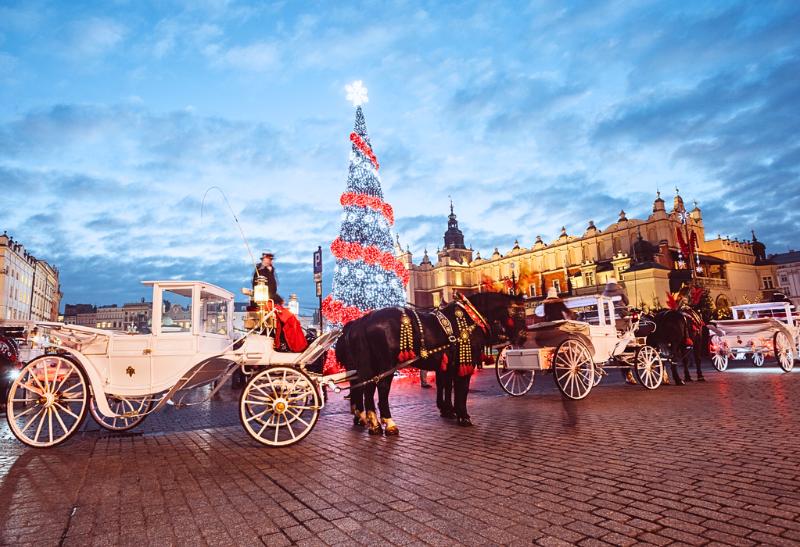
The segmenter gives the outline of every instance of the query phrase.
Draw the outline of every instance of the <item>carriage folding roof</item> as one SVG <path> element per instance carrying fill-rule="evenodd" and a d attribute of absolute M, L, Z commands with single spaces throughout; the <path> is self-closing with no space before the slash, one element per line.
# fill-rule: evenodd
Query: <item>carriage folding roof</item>
<path fill-rule="evenodd" d="M 783 309 L 788 305 L 790 309 L 795 307 L 787 302 L 765 302 L 763 303 L 747 304 L 732 306 L 731 309 L 734 310 L 758 310 L 779 309 Z"/>
<path fill-rule="evenodd" d="M 209 283 L 201 281 L 183 280 L 145 280 L 141 284 L 151 286 L 158 285 L 160 288 L 165 289 L 185 297 L 191 297 L 193 287 L 200 286 L 201 295 L 205 294 L 233 300 L 234 295 L 225 289 Z"/>

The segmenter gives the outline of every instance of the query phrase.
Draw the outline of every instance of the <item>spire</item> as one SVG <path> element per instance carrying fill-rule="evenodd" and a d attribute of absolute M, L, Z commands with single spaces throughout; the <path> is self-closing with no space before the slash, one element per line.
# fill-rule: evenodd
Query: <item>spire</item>
<path fill-rule="evenodd" d="M 444 235 L 445 248 L 466 249 L 464 242 L 464 237 L 462 232 L 459 228 L 457 218 L 455 214 L 452 199 L 450 201 L 450 214 L 448 218 L 448 228 Z"/>
<path fill-rule="evenodd" d="M 673 212 L 681 212 L 685 211 L 685 208 L 683 200 L 679 193 L 679 189 L 677 187 L 675 188 L 676 194 L 674 200 Z"/>

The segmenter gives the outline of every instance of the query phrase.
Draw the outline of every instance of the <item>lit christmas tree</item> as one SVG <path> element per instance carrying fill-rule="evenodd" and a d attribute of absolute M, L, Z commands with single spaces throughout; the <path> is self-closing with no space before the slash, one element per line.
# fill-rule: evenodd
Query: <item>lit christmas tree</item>
<path fill-rule="evenodd" d="M 361 105 L 367 101 L 367 91 L 359 80 L 347 86 L 348 98 L 356 107 L 354 131 L 349 135 L 352 145 L 346 190 L 339 199 L 343 207 L 340 235 L 331 245 L 331 250 L 336 259 L 332 293 L 323 301 L 322 312 L 332 326 L 338 327 L 365 314 L 370 310 L 393 306 L 403 306 L 406 302 L 404 286 L 408 281 L 409 274 L 402 263 L 394 255 L 391 228 L 394 222 L 392 207 L 384 201 L 378 172 L 379 164 L 371 146 Z"/>

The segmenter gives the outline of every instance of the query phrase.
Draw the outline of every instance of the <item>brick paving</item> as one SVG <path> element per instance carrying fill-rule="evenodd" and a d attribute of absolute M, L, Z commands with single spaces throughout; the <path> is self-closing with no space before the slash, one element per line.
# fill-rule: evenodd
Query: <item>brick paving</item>
<path fill-rule="evenodd" d="M 392 396 L 401 435 L 396 438 L 371 437 L 352 426 L 342 395 L 334 395 L 313 433 L 297 446 L 270 450 L 251 441 L 239 425 L 233 394 L 226 385 L 222 398 L 189 410 L 167 409 L 130 434 L 107 434 L 88 422 L 85 430 L 60 448 L 31 450 L 14 441 L 3 422 L 0 433 L 0 545 L 197 545 L 484 544 L 599 545 L 666 544 L 797 545 L 800 541 L 800 417 L 800 373 L 782 374 L 773 369 L 734 368 L 726 373 L 707 372 L 708 383 L 663 387 L 653 392 L 619 383 L 615 374 L 581 402 L 563 401 L 549 376 L 539 377 L 532 393 L 516 400 L 500 394 L 491 368 L 478 374 L 469 406 L 477 426 L 465 430 L 437 416 L 434 390 L 422 390 L 411 380 L 396 382 Z"/>

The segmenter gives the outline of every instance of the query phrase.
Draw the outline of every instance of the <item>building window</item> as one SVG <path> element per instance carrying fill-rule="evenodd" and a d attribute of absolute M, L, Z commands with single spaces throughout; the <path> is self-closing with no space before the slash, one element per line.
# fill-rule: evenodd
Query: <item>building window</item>
<path fill-rule="evenodd" d="M 773 289 L 774 287 L 773 282 L 773 278 L 770 276 L 765 276 L 763 277 L 762 278 L 763 288 L 766 289 Z"/>
<path fill-rule="evenodd" d="M 783 284 L 788 284 L 788 277 L 785 275 L 781 275 L 780 280 L 782 285 Z"/>
<path fill-rule="evenodd" d="M 587 287 L 596 285 L 595 284 L 595 277 L 593 272 L 586 272 L 584 275 L 585 280 L 585 284 Z"/>
<path fill-rule="evenodd" d="M 561 293 L 560 280 L 558 279 L 554 279 L 552 282 L 552 286 L 555 288 L 558 293 Z"/>
<path fill-rule="evenodd" d="M 535 297 L 537 296 L 536 285 L 535 283 L 531 283 L 529 286 L 529 296 L 531 297 Z"/>

